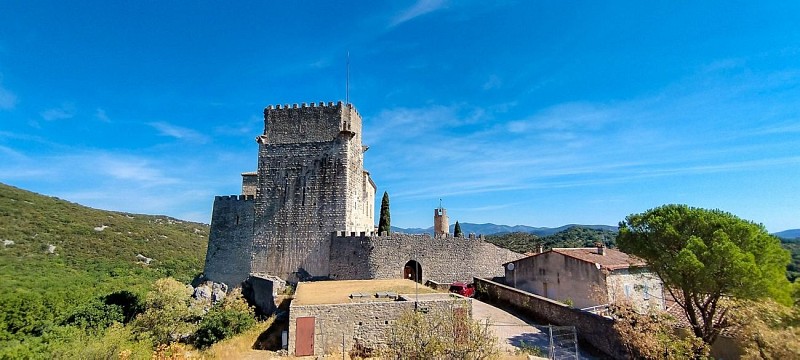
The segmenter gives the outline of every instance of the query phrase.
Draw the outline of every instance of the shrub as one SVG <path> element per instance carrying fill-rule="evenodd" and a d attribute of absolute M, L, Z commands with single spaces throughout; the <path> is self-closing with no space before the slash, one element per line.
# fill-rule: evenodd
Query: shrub
<path fill-rule="evenodd" d="M 124 319 L 123 311 L 121 307 L 117 305 L 109 305 L 97 300 L 93 300 L 74 309 L 63 323 L 69 325 L 74 325 L 87 331 L 94 332 L 105 329 L 110 326 L 115 322 L 122 323 Z"/>
<path fill-rule="evenodd" d="M 126 290 L 122 290 L 110 294 L 104 297 L 104 303 L 108 305 L 118 305 L 122 312 L 123 318 L 122 322 L 127 323 L 134 319 L 138 314 L 144 311 L 144 306 L 138 295 Z"/>
<path fill-rule="evenodd" d="M 770 300 L 763 301 L 737 301 L 733 303 L 730 319 L 730 330 L 741 346 L 744 352 L 742 359 L 760 359 L 764 358 L 781 359 L 797 358 L 800 353 L 800 316 L 800 307 L 789 307 Z"/>
<path fill-rule="evenodd" d="M 217 342 L 241 333 L 250 328 L 256 324 L 254 311 L 247 303 L 240 293 L 231 293 L 222 303 L 215 306 L 208 312 L 201 322 L 198 329 L 194 335 L 194 341 L 195 345 L 201 348 L 205 348 Z"/>
<path fill-rule="evenodd" d="M 147 294 L 145 302 L 145 311 L 137 316 L 131 323 L 134 333 L 142 337 L 151 337 L 156 344 L 168 344 L 192 333 L 200 317 L 201 309 L 195 305 L 191 298 L 191 290 L 185 285 L 171 278 L 158 279 L 154 285 L 154 289 Z"/>
<path fill-rule="evenodd" d="M 613 305 L 612 310 L 615 319 L 614 328 L 627 351 L 637 359 L 679 359 L 704 358 L 708 353 L 708 346 L 699 338 L 690 333 L 681 338 L 676 332 L 674 319 L 666 313 L 653 311 L 646 314 L 640 314 L 630 304 L 619 303 Z"/>
<path fill-rule="evenodd" d="M 390 329 L 387 335 L 389 342 L 388 346 L 380 350 L 382 358 L 405 359 L 453 358 L 458 359 L 490 359 L 498 357 L 497 339 L 487 327 L 471 319 L 464 308 L 454 307 L 446 310 L 433 310 L 428 313 L 424 313 L 411 310 L 404 312 Z"/>

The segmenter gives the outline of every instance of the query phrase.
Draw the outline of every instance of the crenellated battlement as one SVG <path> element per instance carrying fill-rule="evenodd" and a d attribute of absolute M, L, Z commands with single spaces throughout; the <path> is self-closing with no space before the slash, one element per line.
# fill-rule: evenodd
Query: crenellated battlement
<path fill-rule="evenodd" d="M 356 141 L 360 141 L 360 134 L 362 126 L 361 116 L 352 104 L 346 104 L 340 101 L 336 102 L 302 103 L 269 105 L 264 110 L 264 131 L 257 141 L 263 145 L 286 144 L 294 144 L 330 141 L 343 135 L 348 135 L 352 139 L 355 135 Z"/>
<path fill-rule="evenodd" d="M 279 111 L 291 111 L 296 109 L 317 108 L 342 108 L 346 106 L 347 109 L 352 111 L 356 113 L 360 118 L 361 116 L 357 109 L 350 103 L 345 104 L 341 101 L 333 102 L 334 101 L 325 102 L 321 101 L 317 103 L 315 102 L 306 103 L 304 102 L 299 104 L 295 103 L 291 104 L 282 104 L 269 105 L 264 108 L 264 113 L 266 116 L 268 112 Z"/>
<path fill-rule="evenodd" d="M 270 110 L 288 110 L 300 108 L 306 108 L 311 107 L 309 108 L 322 107 L 339 107 L 343 105 L 343 101 L 339 101 L 335 103 L 331 101 L 326 104 L 325 102 L 320 102 L 318 103 L 312 102 L 308 104 L 304 102 L 299 105 L 295 103 L 290 106 L 290 104 L 286 104 L 282 105 L 280 104 L 272 105 L 268 105 L 265 109 L 265 111 Z M 352 104 L 347 104 L 351 107 L 352 107 Z"/>
<path fill-rule="evenodd" d="M 231 195 L 229 196 L 215 196 L 215 201 L 254 201 L 256 196 L 252 195 Z"/>
<path fill-rule="evenodd" d="M 396 238 L 413 238 L 421 240 L 431 240 L 436 239 L 440 240 L 444 239 L 453 241 L 476 240 L 485 241 L 485 238 L 483 234 L 478 235 L 471 233 L 466 237 L 441 236 L 435 238 L 429 234 L 415 234 L 393 233 L 388 234 L 384 232 L 380 234 L 374 231 L 368 232 L 358 232 L 336 231 L 331 234 L 334 239 L 356 239 L 373 238 L 378 239 L 385 238 L 389 239 Z"/>

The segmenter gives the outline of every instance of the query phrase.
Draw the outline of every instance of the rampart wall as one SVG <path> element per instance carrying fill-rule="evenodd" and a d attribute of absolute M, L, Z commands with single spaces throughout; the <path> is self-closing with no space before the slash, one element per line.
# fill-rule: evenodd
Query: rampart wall
<path fill-rule="evenodd" d="M 254 214 L 254 197 L 247 195 L 219 196 L 215 197 L 204 271 L 206 278 L 227 284 L 231 288 L 236 287 L 247 278 L 250 272 L 251 244 L 253 234 Z"/>
<path fill-rule="evenodd" d="M 423 283 L 428 280 L 445 283 L 456 281 L 470 281 L 474 276 L 487 277 L 503 276 L 504 272 L 503 263 L 521 259 L 523 255 L 496 246 L 484 241 L 482 237 L 471 236 L 466 238 L 444 237 L 433 237 L 426 235 L 393 234 L 377 236 L 372 233 L 339 233 L 332 234 L 330 276 L 334 279 L 383 279 L 402 278 L 405 265 L 412 260 L 416 260 L 421 266 L 421 279 Z"/>
<path fill-rule="evenodd" d="M 602 316 L 572 308 L 562 303 L 498 283 L 476 277 L 474 281 L 476 288 L 476 298 L 494 305 L 498 305 L 502 308 L 510 307 L 532 320 L 536 320 L 546 323 L 563 326 L 575 326 L 579 340 L 589 344 L 614 359 L 625 359 L 630 358 L 622 346 L 618 333 L 613 330 L 613 320 Z"/>

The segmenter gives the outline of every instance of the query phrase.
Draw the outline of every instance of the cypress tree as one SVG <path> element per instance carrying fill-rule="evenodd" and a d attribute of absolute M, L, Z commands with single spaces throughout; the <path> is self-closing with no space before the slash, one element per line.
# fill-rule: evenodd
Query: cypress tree
<path fill-rule="evenodd" d="M 378 233 L 379 235 L 385 232 L 389 235 L 391 225 L 389 203 L 389 197 L 387 192 L 384 192 L 382 199 L 380 213 L 378 229 Z"/>
<path fill-rule="evenodd" d="M 460 225 L 458 221 L 457 220 L 454 226 L 454 237 L 463 237 L 463 234 Z"/>

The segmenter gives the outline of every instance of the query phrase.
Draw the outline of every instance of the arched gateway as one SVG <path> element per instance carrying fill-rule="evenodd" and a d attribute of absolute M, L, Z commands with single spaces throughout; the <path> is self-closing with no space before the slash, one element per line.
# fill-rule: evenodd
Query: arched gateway
<path fill-rule="evenodd" d="M 422 283 L 422 270 L 421 266 L 418 262 L 414 260 L 409 260 L 405 265 L 403 271 L 403 278 L 412 280 L 417 282 Z"/>

